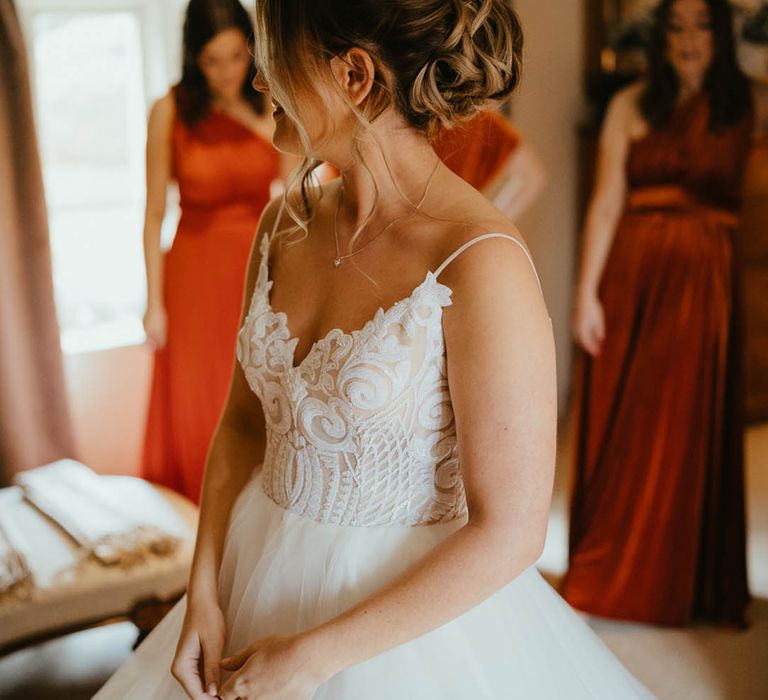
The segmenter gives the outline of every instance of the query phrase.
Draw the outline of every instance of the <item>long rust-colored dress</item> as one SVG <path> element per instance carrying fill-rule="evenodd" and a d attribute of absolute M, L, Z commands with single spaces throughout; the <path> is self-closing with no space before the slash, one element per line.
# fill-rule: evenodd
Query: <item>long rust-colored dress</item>
<path fill-rule="evenodd" d="M 215 111 L 191 128 L 177 117 L 172 129 L 172 154 L 174 174 L 179 186 L 181 215 L 173 245 L 164 258 L 163 292 L 168 321 L 167 344 L 156 352 L 144 449 L 144 476 L 198 502 L 207 450 L 226 398 L 231 377 L 248 258 L 261 212 L 269 200 L 270 185 L 279 175 L 281 158 L 270 143 L 241 123 Z"/>
<path fill-rule="evenodd" d="M 676 626 L 698 619 L 740 625 L 749 596 L 746 577 L 742 410 L 737 284 L 732 237 L 752 128 L 750 117 L 716 134 L 709 130 L 709 102 L 700 94 L 683 103 L 666 126 L 633 143 L 628 157 L 629 197 L 607 261 L 599 292 L 605 313 L 606 337 L 600 356 L 584 358 L 570 537 L 570 565 L 561 592 L 574 607 L 601 616 Z"/>

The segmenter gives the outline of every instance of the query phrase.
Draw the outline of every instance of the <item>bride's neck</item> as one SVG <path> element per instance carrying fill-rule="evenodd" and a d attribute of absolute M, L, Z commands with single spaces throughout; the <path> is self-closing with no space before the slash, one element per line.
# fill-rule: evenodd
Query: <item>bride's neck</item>
<path fill-rule="evenodd" d="M 396 215 L 416 206 L 422 201 L 438 164 L 438 158 L 425 136 L 403 125 L 401 121 L 388 120 L 383 115 L 361 139 L 359 145 L 359 155 L 353 156 L 351 164 L 342 170 L 344 210 L 346 215 L 359 225 L 370 217 L 384 217 Z"/>

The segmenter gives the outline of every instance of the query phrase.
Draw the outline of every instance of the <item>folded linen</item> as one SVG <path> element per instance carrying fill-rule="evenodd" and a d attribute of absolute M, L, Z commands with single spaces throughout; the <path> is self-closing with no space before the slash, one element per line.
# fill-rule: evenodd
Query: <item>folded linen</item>
<path fill-rule="evenodd" d="M 144 561 L 149 554 L 167 556 L 174 553 L 181 542 L 185 529 L 184 522 L 153 486 L 143 480 L 131 477 L 100 476 L 87 467 L 73 460 L 61 460 L 52 464 L 19 474 L 16 478 L 27 500 L 65 531 L 83 549 L 103 565 L 128 567 Z"/>
<path fill-rule="evenodd" d="M 10 509 L 24 497 L 20 489 L 12 487 L 0 490 L 0 600 L 9 597 L 20 599 L 27 598 L 33 584 L 31 571 L 23 554 L 15 545 L 12 524 L 7 522 Z"/>

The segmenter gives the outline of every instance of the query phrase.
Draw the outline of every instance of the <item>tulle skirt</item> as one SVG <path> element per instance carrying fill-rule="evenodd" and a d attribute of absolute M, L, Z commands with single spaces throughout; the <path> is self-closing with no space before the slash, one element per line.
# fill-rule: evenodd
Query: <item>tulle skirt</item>
<path fill-rule="evenodd" d="M 339 673 L 319 689 L 312 700 L 500 700 L 510 698 L 569 700 L 603 698 L 610 700 L 652 697 L 617 660 L 591 630 L 531 567 L 499 592 L 465 614 L 430 633 Z M 236 652 L 255 640 L 269 635 L 295 633 L 322 623 L 375 592 L 461 526 L 462 522 L 418 527 L 349 527 L 318 523 L 289 512 L 274 504 L 263 492 L 258 476 L 247 485 L 233 508 L 220 574 L 220 600 L 230 632 L 224 654 Z M 183 599 L 96 695 L 96 700 L 185 700 L 186 695 L 169 672 L 186 607 Z"/>

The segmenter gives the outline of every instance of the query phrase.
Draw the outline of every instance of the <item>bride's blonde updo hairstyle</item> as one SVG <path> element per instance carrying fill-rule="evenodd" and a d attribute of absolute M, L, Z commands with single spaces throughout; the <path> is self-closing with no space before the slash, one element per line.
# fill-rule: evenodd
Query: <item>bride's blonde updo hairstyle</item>
<path fill-rule="evenodd" d="M 316 98 L 326 105 L 334 85 L 330 71 L 330 59 L 356 46 L 368 52 L 375 66 L 374 86 L 369 96 L 356 111 L 362 131 L 389 107 L 394 106 L 409 126 L 431 136 L 439 125 L 451 127 L 507 98 L 520 80 L 522 43 L 521 26 L 509 0 L 256 0 L 256 64 L 273 94 L 297 126 L 307 155 L 312 148 L 296 108 L 299 96 Z M 317 163 L 309 155 L 293 180 L 300 180 L 306 216 L 312 216 L 307 199 L 308 178 Z"/>

